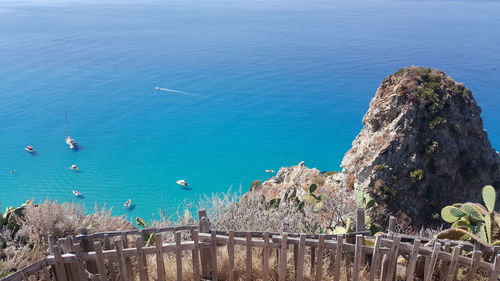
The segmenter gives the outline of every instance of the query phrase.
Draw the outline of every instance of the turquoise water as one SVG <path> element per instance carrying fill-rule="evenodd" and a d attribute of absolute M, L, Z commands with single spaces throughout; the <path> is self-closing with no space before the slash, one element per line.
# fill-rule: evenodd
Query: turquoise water
<path fill-rule="evenodd" d="M 238 0 L 216 1 L 101 2 L 93 1 L 10 1 L 0 1 L 0 202 L 2 206 L 17 205 L 30 198 L 82 202 L 90 211 L 95 203 L 114 207 L 114 213 L 150 218 L 161 209 L 172 215 L 184 201 L 193 203 L 203 194 L 241 188 L 246 191 L 252 180 L 270 177 L 264 171 L 305 161 L 307 165 L 324 170 L 338 170 L 343 155 L 362 126 L 361 120 L 378 85 L 384 77 L 403 66 L 418 65 L 439 68 L 471 88 L 483 110 L 485 125 L 494 146 L 500 146 L 500 116 L 496 113 L 500 100 L 500 4 L 496 2 L 458 1 L 248 1 Z M 68 112 L 72 136 L 83 146 L 79 151 L 70 151 L 65 144 L 64 111 Z M 133 199 L 136 208 L 127 212 L 121 205 L 129 198 Z M 174 182 L 185 178 L 193 189 L 182 189 Z M 39 152 L 34 157 L 22 149 L 32 144 Z M 70 193 L 74 189 L 80 190 L 86 198 L 78 200 Z M 81 167 L 81 173 L 72 172 L 68 168 L 73 163 Z M 182 92 L 155 91 L 156 86 L 177 90 Z"/>

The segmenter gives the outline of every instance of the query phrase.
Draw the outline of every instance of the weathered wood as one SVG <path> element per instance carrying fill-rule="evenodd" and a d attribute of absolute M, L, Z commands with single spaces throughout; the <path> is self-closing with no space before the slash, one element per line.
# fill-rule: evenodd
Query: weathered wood
<path fill-rule="evenodd" d="M 288 245 L 287 241 L 288 239 L 288 235 L 287 233 L 283 233 L 282 235 L 280 251 L 279 262 L 279 281 L 284 281 L 286 280 L 287 268 L 287 255 Z"/>
<path fill-rule="evenodd" d="M 111 279 L 112 280 L 117 280 L 116 267 L 114 262 L 112 259 L 108 259 L 108 267 Z M 112 248 L 110 237 L 107 233 L 104 237 L 104 249 L 107 250 L 111 250 Z"/>
<path fill-rule="evenodd" d="M 233 281 L 234 279 L 234 233 L 235 232 L 231 231 L 229 233 L 228 239 L 229 238 L 227 246 L 228 256 L 228 279 L 229 281 Z"/>
<path fill-rule="evenodd" d="M 305 244 L 306 238 L 305 234 L 301 234 L 299 243 L 298 248 L 297 260 L 296 279 L 298 281 L 303 281 L 304 277 L 304 270 L 305 250 Z"/>
<path fill-rule="evenodd" d="M 497 280 L 499 275 L 500 275 L 500 255 L 496 255 L 496 257 L 494 263 L 492 272 L 490 272 L 490 276 L 488 280 L 489 281 L 495 281 Z"/>
<path fill-rule="evenodd" d="M 359 277 L 362 266 L 361 261 L 362 263 L 362 257 L 364 254 L 362 250 L 364 239 L 362 235 L 358 235 L 357 237 L 356 235 L 355 248 L 354 263 L 353 267 L 352 278 L 353 281 L 358 281 L 360 276 Z"/>
<path fill-rule="evenodd" d="M 381 246 L 382 238 L 381 236 L 377 236 L 375 240 L 375 244 L 373 253 L 372 258 L 371 266 L 370 268 L 369 281 L 374 281 L 376 275 L 379 270 L 379 265 L 381 261 L 380 246 Z"/>
<path fill-rule="evenodd" d="M 211 244 L 210 251 L 211 273 L 212 281 L 217 281 L 218 279 L 217 259 L 217 245 L 216 234 L 215 229 L 212 233 L 211 231 Z"/>
<path fill-rule="evenodd" d="M 313 276 L 315 268 L 316 258 L 316 247 L 312 246 L 310 249 L 310 276 Z"/>
<path fill-rule="evenodd" d="M 325 237 L 324 235 L 320 235 L 318 241 L 317 253 L 316 257 L 315 276 L 315 281 L 321 281 L 323 274 L 324 251 L 325 247 L 324 245 Z"/>
<path fill-rule="evenodd" d="M 67 279 L 66 272 L 64 267 L 64 263 L 62 257 L 60 246 L 56 244 L 52 248 L 52 254 L 53 252 L 55 262 L 56 280 L 61 281 L 66 281 Z"/>
<path fill-rule="evenodd" d="M 252 279 L 252 237 L 250 233 L 248 232 L 247 231 L 246 238 L 246 279 L 247 281 L 251 281 Z"/>
<path fill-rule="evenodd" d="M 125 257 L 125 263 L 128 275 L 128 276 L 132 276 L 132 262 L 130 258 L 129 257 Z M 122 233 L 121 236 L 123 249 L 125 249 L 129 248 L 128 237 L 129 236 L 125 233 Z"/>
<path fill-rule="evenodd" d="M 53 253 L 52 251 L 53 247 L 56 243 L 56 238 L 52 235 L 48 235 L 48 245 L 49 253 Z"/>
<path fill-rule="evenodd" d="M 82 255 L 82 248 L 80 244 L 81 243 L 75 243 L 73 246 L 74 251 L 76 260 L 75 266 L 76 268 L 76 276 L 78 276 L 79 280 L 83 281 L 86 280 L 85 276 L 85 272 L 84 261 Z"/>
<path fill-rule="evenodd" d="M 262 250 L 263 261 L 262 272 L 262 279 L 265 281 L 267 281 L 269 278 L 269 252 L 270 254 L 269 247 L 269 233 L 265 232 L 263 236 L 264 244 L 264 246 Z"/>
<path fill-rule="evenodd" d="M 380 280 L 383 281 L 386 279 L 387 273 L 388 263 L 389 259 L 389 255 L 381 252 L 381 258 L 380 275 Z"/>
<path fill-rule="evenodd" d="M 88 235 L 88 229 L 84 228 L 81 228 L 79 237 L 81 242 L 83 252 L 90 252 L 94 251 L 93 239 Z M 92 274 L 97 274 L 98 272 L 97 265 L 95 261 L 87 261 L 86 264 L 86 270 Z"/>
<path fill-rule="evenodd" d="M 200 247 L 200 253 L 201 267 L 202 275 L 201 273 L 202 278 L 207 279 L 211 277 L 210 269 L 211 259 L 210 255 L 211 251 L 209 248 L 206 248 Z M 198 211 L 199 227 L 199 233 L 209 233 L 211 229 L 211 227 L 209 219 L 207 218 L 207 214 L 205 209 L 201 209 Z"/>
<path fill-rule="evenodd" d="M 342 235 L 338 235 L 340 236 L 337 236 L 337 241 L 335 257 L 333 269 L 333 280 L 336 281 L 340 280 L 340 272 L 342 260 L 343 242 L 344 238 Z"/>
<path fill-rule="evenodd" d="M 42 260 L 44 261 L 42 267 L 43 275 L 43 279 L 46 281 L 51 281 L 50 273 L 47 267 L 48 267 L 48 265 L 46 261 L 46 259 Z M 52 248 L 50 251 L 52 252 Z M 80 279 L 83 280 L 85 279 Z"/>
<path fill-rule="evenodd" d="M 162 249 L 163 239 L 162 234 L 158 233 L 155 236 L 156 257 L 157 273 L 157 281 L 165 281 L 165 270 L 163 254 L 163 247 Z"/>
<path fill-rule="evenodd" d="M 139 277 L 140 281 L 148 281 L 149 277 L 147 272 L 147 268 L 144 251 L 143 249 L 144 241 L 143 235 L 139 235 L 136 240 L 137 257 L 137 261 L 139 273 Z"/>
<path fill-rule="evenodd" d="M 388 229 L 388 233 L 391 234 L 395 233 L 396 231 L 396 218 L 394 216 L 390 216 L 389 220 Z"/>
<path fill-rule="evenodd" d="M 363 208 L 358 208 L 356 212 L 356 231 L 364 231 L 365 229 L 365 209 Z"/>
<path fill-rule="evenodd" d="M 293 253 L 294 269 L 294 274 L 296 275 L 297 270 L 298 258 L 298 244 L 294 244 L 296 243 L 292 244 L 293 249 Z M 291 242 L 291 240 L 288 241 Z"/>
<path fill-rule="evenodd" d="M 434 245 L 433 252 L 428 262 L 429 266 L 426 267 L 424 271 L 424 281 L 430 281 L 432 280 L 432 276 L 436 265 L 440 250 L 441 246 L 441 244 L 439 243 L 435 243 Z"/>
<path fill-rule="evenodd" d="M 168 232 L 173 232 L 183 230 L 193 230 L 198 229 L 199 225 L 197 224 L 187 224 L 189 225 L 177 226 L 159 227 L 140 229 L 125 230 L 115 231 L 111 231 L 88 234 L 88 238 L 89 237 L 93 239 L 97 239 L 104 238 L 104 235 L 108 235 L 110 238 L 113 237 L 127 235 L 149 234 L 163 233 Z M 75 237 L 75 241 L 80 241 L 84 238 L 82 235 L 78 235 Z"/>
<path fill-rule="evenodd" d="M 180 231 L 176 231 L 175 234 L 176 252 L 175 250 L 176 262 L 176 269 L 177 275 L 176 273 L 177 279 L 177 281 L 182 281 L 183 279 L 182 260 L 181 238 L 181 233 Z"/>
<path fill-rule="evenodd" d="M 96 241 L 95 240 L 94 244 L 96 260 L 97 265 L 99 274 L 99 280 L 102 281 L 107 281 L 107 274 L 105 264 L 105 260 L 103 254 L 102 246 L 101 246 L 100 242 Z"/>
<path fill-rule="evenodd" d="M 406 281 L 412 281 L 414 278 L 414 273 L 418 258 L 418 252 L 420 248 L 421 244 L 421 240 L 414 240 L 412 251 L 410 254 L 410 256 L 406 270 Z"/>
<path fill-rule="evenodd" d="M 447 273 L 446 281 L 452 281 L 455 279 L 457 267 L 458 267 L 458 258 L 460 254 L 461 251 L 461 247 L 457 246 L 458 247 L 453 248 L 452 255 L 452 259 L 450 264 L 449 269 Z"/>
<path fill-rule="evenodd" d="M 442 259 L 440 262 L 439 279 L 440 280 L 442 281 L 446 279 L 447 278 L 447 274 L 449 267 L 449 265 L 451 261 L 449 262 Z M 446 241 L 444 247 L 444 252 L 450 252 L 451 248 L 451 245 L 449 241 Z"/>
<path fill-rule="evenodd" d="M 123 254 L 124 241 L 122 240 L 116 240 L 114 244 L 115 245 L 115 249 L 117 253 L 118 257 L 117 259 L 120 272 L 120 280 L 123 281 L 128 281 L 129 279 L 129 271 L 127 267 L 126 259 Z"/>
<path fill-rule="evenodd" d="M 193 246 L 192 254 L 192 258 L 193 276 L 193 280 L 197 281 L 200 280 L 200 270 L 199 249 L 199 244 L 198 246 L 199 239 L 198 234 L 198 230 L 191 230 L 191 235 L 193 242 L 194 248 Z"/>
<path fill-rule="evenodd" d="M 65 268 L 68 280 L 69 281 L 78 281 L 80 280 L 77 274 L 77 269 L 75 264 L 65 264 Z M 72 253 L 73 251 L 73 247 L 72 242 L 70 237 L 69 237 L 58 240 L 62 243 L 63 253 Z"/>
<path fill-rule="evenodd" d="M 397 260 L 399 252 L 400 241 L 400 237 L 399 236 L 395 236 L 393 240 L 393 244 L 391 248 L 390 255 L 389 254 L 390 257 L 388 261 L 387 274 L 385 281 L 392 281 L 394 278 L 396 268 L 397 264 Z"/>
<path fill-rule="evenodd" d="M 470 265 L 470 267 L 468 271 L 464 280 L 465 281 L 470 281 L 474 280 L 475 275 L 480 263 L 482 254 L 480 251 L 474 251 Z"/>

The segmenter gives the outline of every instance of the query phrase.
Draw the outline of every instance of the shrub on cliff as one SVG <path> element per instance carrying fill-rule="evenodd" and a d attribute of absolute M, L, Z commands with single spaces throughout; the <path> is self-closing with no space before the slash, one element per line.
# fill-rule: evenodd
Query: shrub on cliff
<path fill-rule="evenodd" d="M 52 234 L 55 238 L 59 238 L 77 234 L 80 228 L 84 227 L 88 228 L 91 233 L 104 231 L 132 229 L 134 227 L 122 216 L 112 216 L 111 209 L 102 208 L 100 210 L 96 208 L 94 214 L 86 215 L 84 210 L 81 206 L 73 204 L 47 200 L 43 203 L 26 206 L 23 211 L 23 216 L 16 217 L 16 222 L 20 227 L 18 231 L 14 234 L 9 229 L 5 228 L 0 229 L 0 239 L 5 242 L 4 248 L 0 250 L 0 259 L 4 260 L 0 265 L 0 272 L 6 272 L 13 271 L 33 263 L 44 256 L 48 255 L 48 236 Z"/>
<path fill-rule="evenodd" d="M 318 231 L 319 224 L 313 213 L 312 208 L 306 207 L 302 209 L 298 208 L 291 202 L 280 202 L 277 204 L 271 204 L 264 199 L 260 192 L 249 192 L 242 196 L 240 192 L 233 192 L 229 191 L 226 193 L 220 193 L 209 196 L 205 196 L 200 203 L 200 207 L 207 209 L 208 216 L 211 220 L 213 227 L 222 230 L 253 231 L 269 231 L 278 232 L 284 230 L 291 232 L 305 232 L 310 233 Z"/>

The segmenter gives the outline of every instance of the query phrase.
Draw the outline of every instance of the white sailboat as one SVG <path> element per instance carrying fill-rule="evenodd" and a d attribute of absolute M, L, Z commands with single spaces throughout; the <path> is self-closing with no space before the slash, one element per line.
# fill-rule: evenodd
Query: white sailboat
<path fill-rule="evenodd" d="M 66 136 L 65 141 L 66 143 L 70 149 L 76 149 L 78 148 L 78 144 L 75 139 L 71 138 L 70 134 L 69 133 L 69 127 L 67 118 L 67 114 L 65 111 L 65 118 L 66 132 Z"/>

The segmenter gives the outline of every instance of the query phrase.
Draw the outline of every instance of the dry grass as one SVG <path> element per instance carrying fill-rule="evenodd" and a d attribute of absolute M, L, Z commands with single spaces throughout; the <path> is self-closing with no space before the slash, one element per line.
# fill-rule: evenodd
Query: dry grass
<path fill-rule="evenodd" d="M 256 191 L 244 194 L 243 198 L 240 193 L 235 193 L 231 192 L 215 194 L 211 196 L 207 196 L 200 201 L 199 207 L 207 209 L 208 215 L 214 228 L 221 230 L 254 231 L 265 231 L 276 232 L 284 230 L 290 232 L 319 233 L 324 232 L 324 226 L 320 223 L 323 219 L 313 205 L 305 204 L 304 209 L 299 209 L 292 200 L 289 202 L 285 201 L 273 206 L 269 205 L 260 192 Z"/>
<path fill-rule="evenodd" d="M 52 235 L 56 238 L 60 238 L 77 234 L 80 228 L 85 227 L 89 229 L 91 233 L 113 230 L 119 230 L 132 229 L 133 225 L 127 221 L 123 216 L 112 216 L 111 209 L 104 208 L 95 210 L 94 214 L 86 215 L 84 209 L 78 205 L 46 200 L 45 202 L 28 206 L 24 211 L 24 216 L 16 218 L 17 223 L 20 225 L 20 229 L 15 235 L 6 228 L 0 230 L 0 238 L 5 244 L 4 248 L 0 250 L 0 259 L 3 261 L 0 264 L 0 273 L 14 271 L 19 269 L 34 262 L 48 254 L 48 236 Z"/>

